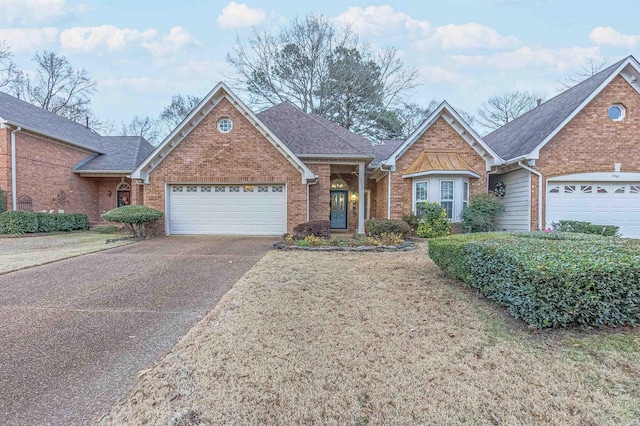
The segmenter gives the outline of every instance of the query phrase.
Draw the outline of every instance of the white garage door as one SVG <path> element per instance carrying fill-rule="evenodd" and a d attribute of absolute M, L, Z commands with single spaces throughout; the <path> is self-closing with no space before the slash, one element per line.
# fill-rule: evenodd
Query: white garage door
<path fill-rule="evenodd" d="M 605 182 L 550 182 L 547 186 L 547 210 L 546 217 L 548 226 L 560 220 L 573 220 L 586 221 L 599 224 L 619 225 L 621 234 L 626 237 L 640 238 L 640 182 L 615 183 Z"/>
<path fill-rule="evenodd" d="M 224 185 L 187 184 L 183 185 L 169 185 L 167 189 L 168 211 L 168 234 L 217 234 L 240 235 L 283 235 L 286 231 L 286 201 L 285 186 L 280 184 Z"/>

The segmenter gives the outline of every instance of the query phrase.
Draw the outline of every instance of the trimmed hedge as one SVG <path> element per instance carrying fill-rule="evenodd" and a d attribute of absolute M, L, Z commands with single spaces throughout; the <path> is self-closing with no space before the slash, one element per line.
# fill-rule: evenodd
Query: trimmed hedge
<path fill-rule="evenodd" d="M 44 233 L 64 231 L 84 230 L 89 229 L 89 220 L 87 215 L 78 213 L 68 214 L 62 213 L 56 214 L 40 212 L 10 211 L 0 213 L 0 233 L 11 234 L 19 234 L 43 232 Z"/>
<path fill-rule="evenodd" d="M 551 327 L 584 326 L 611 326 L 630 324 L 635 326 L 640 324 L 640 244 L 636 241 L 585 235 L 560 233 L 541 233 L 521 234 L 491 233 L 465 236 L 455 236 L 431 240 L 429 244 L 429 255 L 448 277 L 461 280 L 491 300 L 504 306 L 511 315 L 539 328 Z"/>
<path fill-rule="evenodd" d="M 374 219 L 366 221 L 365 226 L 366 232 L 370 235 L 375 237 L 384 234 L 398 234 L 405 238 L 411 231 L 411 227 L 404 220 L 389 220 Z"/>
<path fill-rule="evenodd" d="M 310 236 L 327 239 L 330 238 L 331 221 L 327 220 L 317 220 L 299 224 L 295 227 L 293 231 L 294 233 L 293 237 L 297 240 L 302 240 Z"/>
<path fill-rule="evenodd" d="M 584 221 L 560 220 L 559 223 L 554 223 L 552 224 L 554 231 L 569 232 L 587 234 L 591 234 L 614 237 L 619 235 L 619 227 L 614 225 L 599 225 Z"/>
<path fill-rule="evenodd" d="M 145 225 L 159 219 L 164 215 L 161 211 L 141 205 L 128 205 L 116 208 L 102 214 L 101 217 L 105 221 L 123 223 L 132 232 L 134 237 L 145 237 L 146 235 Z"/>

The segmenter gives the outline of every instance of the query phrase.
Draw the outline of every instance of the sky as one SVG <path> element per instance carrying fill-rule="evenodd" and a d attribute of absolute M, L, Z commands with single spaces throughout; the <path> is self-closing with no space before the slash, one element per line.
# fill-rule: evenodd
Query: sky
<path fill-rule="evenodd" d="M 65 55 L 74 67 L 83 68 L 97 81 L 98 89 L 92 98 L 92 108 L 100 119 L 112 121 L 119 127 L 135 115 L 157 117 L 175 94 L 204 96 L 220 81 L 227 80 L 232 71 L 225 59 L 236 38 L 246 39 L 253 25 L 285 26 L 298 15 L 322 14 L 339 23 L 347 23 L 373 47 L 395 46 L 406 66 L 419 69 L 420 84 L 407 100 L 425 106 L 433 99 L 446 100 L 454 107 L 473 113 L 491 96 L 504 91 L 529 90 L 541 93 L 548 99 L 559 93 L 560 81 L 580 70 L 591 59 L 612 63 L 629 55 L 640 58 L 640 27 L 636 24 L 640 6 L 632 0 L 540 0 L 364 1 L 240 0 L 236 2 L 209 0 L 92 0 L 0 0 L 0 39 L 8 44 L 19 67 L 26 72 L 34 71 L 33 54 L 44 49 Z"/>

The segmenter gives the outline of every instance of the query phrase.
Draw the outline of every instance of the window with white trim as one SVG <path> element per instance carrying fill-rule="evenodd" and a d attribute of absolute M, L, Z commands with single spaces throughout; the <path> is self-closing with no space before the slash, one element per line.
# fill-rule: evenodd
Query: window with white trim
<path fill-rule="evenodd" d="M 463 210 L 468 206 L 469 202 L 469 182 L 463 181 L 463 187 L 462 210 Z"/>
<path fill-rule="evenodd" d="M 222 118 L 218 120 L 217 125 L 218 130 L 222 133 L 229 133 L 232 129 L 233 125 L 232 121 L 228 118 Z"/>
<path fill-rule="evenodd" d="M 415 183 L 414 198 L 415 202 L 414 207 L 414 211 L 419 214 L 418 204 L 426 202 L 428 199 L 428 182 L 424 181 Z"/>
<path fill-rule="evenodd" d="M 454 216 L 454 180 L 440 180 L 440 203 L 443 209 L 445 209 L 447 216 L 446 216 L 448 220 L 453 220 Z"/>

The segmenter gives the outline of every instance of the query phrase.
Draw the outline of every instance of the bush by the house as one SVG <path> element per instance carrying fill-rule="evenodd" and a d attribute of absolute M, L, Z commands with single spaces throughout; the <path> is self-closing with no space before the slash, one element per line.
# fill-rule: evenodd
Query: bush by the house
<path fill-rule="evenodd" d="M 106 221 L 113 222 L 123 223 L 127 229 L 129 229 L 134 237 L 146 237 L 145 225 L 159 219 L 164 215 L 161 211 L 144 206 L 138 205 L 126 205 L 106 212 L 101 215 L 102 219 Z"/>
<path fill-rule="evenodd" d="M 409 213 L 402 216 L 402 220 L 408 224 L 413 232 L 416 232 L 422 218 L 422 216 L 417 214 Z"/>
<path fill-rule="evenodd" d="M 449 235 L 451 231 L 451 226 L 446 217 L 446 212 L 438 202 L 431 203 L 427 201 L 426 202 L 418 204 L 418 209 L 422 212 L 422 217 L 416 232 L 419 237 L 428 238 L 435 238 Z"/>
<path fill-rule="evenodd" d="M 488 298 L 506 307 L 510 314 L 535 327 L 597 326 L 636 325 L 640 325 L 640 245 L 635 241 L 583 235 L 556 233 L 553 238 L 542 233 L 522 235 L 499 233 L 447 237 L 430 241 L 429 254 L 436 264 L 450 277 L 461 280 Z"/>
<path fill-rule="evenodd" d="M 366 231 L 368 234 L 375 237 L 384 234 L 399 234 L 404 238 L 411 232 L 411 228 L 405 221 L 401 220 L 392 220 L 372 219 L 365 222 Z"/>
<path fill-rule="evenodd" d="M 0 190 L 0 213 L 2 213 L 6 211 L 7 210 L 7 206 L 6 193 L 1 188 Z"/>
<path fill-rule="evenodd" d="M 619 227 L 614 225 L 599 225 L 584 221 L 560 220 L 559 223 L 553 223 L 552 226 L 554 231 L 569 232 L 587 234 L 592 234 L 615 237 L 619 235 Z"/>
<path fill-rule="evenodd" d="M 69 214 L 61 213 L 57 214 L 36 212 L 14 211 L 0 212 L 0 233 L 11 234 L 18 234 L 44 232 L 45 233 L 52 232 L 81 230 L 85 230 L 89 228 L 89 222 L 88 217 L 84 214 Z"/>
<path fill-rule="evenodd" d="M 468 206 L 461 212 L 461 227 L 466 232 L 486 232 L 495 230 L 495 221 L 498 216 L 504 212 L 504 207 L 501 199 L 494 194 L 478 194 L 473 196 Z"/>
<path fill-rule="evenodd" d="M 317 220 L 303 223 L 298 225 L 294 228 L 294 239 L 301 240 L 309 236 L 314 236 L 320 238 L 328 239 L 330 236 L 331 222 L 328 220 Z"/>

